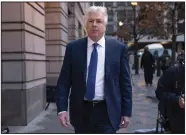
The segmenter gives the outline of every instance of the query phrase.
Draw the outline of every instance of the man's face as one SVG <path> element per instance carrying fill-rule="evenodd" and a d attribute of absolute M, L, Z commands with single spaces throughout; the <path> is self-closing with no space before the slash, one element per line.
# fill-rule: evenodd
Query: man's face
<path fill-rule="evenodd" d="M 106 23 L 104 21 L 104 17 L 103 13 L 95 12 L 90 12 L 88 16 L 88 18 L 86 26 L 87 33 L 90 38 L 94 41 L 96 41 L 96 42 L 100 40 L 104 34 L 106 30 Z"/>

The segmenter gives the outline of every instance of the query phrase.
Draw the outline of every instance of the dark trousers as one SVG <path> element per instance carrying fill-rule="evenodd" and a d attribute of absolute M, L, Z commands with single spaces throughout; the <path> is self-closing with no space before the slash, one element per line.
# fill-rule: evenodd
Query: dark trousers
<path fill-rule="evenodd" d="M 153 76 L 153 68 L 144 68 L 144 73 L 145 83 L 148 84 L 152 84 Z"/>
<path fill-rule="evenodd" d="M 107 102 L 103 101 L 102 102 L 94 104 L 90 103 L 84 103 L 83 108 L 83 120 L 82 124 L 81 124 L 77 127 L 75 127 L 75 133 L 80 134 L 85 133 L 89 134 L 87 133 L 108 133 L 106 134 L 112 133 L 116 133 L 116 132 L 113 128 L 110 122 L 107 111 L 106 103 Z"/>

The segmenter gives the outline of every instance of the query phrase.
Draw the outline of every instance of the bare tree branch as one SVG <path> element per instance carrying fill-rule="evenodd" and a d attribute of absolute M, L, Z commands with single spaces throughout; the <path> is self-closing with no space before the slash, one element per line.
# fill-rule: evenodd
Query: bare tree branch
<path fill-rule="evenodd" d="M 130 27 L 133 28 L 134 28 L 134 26 L 131 22 Z"/>
<path fill-rule="evenodd" d="M 140 35 L 138 38 L 138 40 L 142 39 L 144 37 L 148 35 Z"/>
<path fill-rule="evenodd" d="M 138 16 L 136 19 L 136 24 L 132 23 L 129 24 L 127 28 L 123 29 L 125 30 L 124 34 L 122 31 L 120 34 L 121 37 L 124 37 L 124 39 L 133 38 L 137 38 L 133 40 L 135 40 L 138 41 L 146 36 L 150 37 L 151 38 L 156 37 L 161 39 L 165 39 L 171 35 L 172 35 L 173 31 L 173 27 L 175 31 L 175 26 L 172 19 L 175 12 L 176 10 L 178 14 L 180 11 L 181 13 L 185 11 L 183 9 L 182 11 L 183 3 L 183 2 L 180 4 L 177 3 L 176 8 L 174 5 L 175 3 L 171 5 L 169 4 L 171 3 L 163 2 L 157 2 L 153 3 L 149 2 L 145 2 L 145 4 L 143 3 L 139 3 L 140 9 Z M 176 24 L 177 23 L 181 20 L 183 15 L 179 13 L 178 18 L 180 18 L 176 20 Z M 133 33 L 133 30 L 135 26 L 136 28 L 136 33 Z M 176 35 L 180 35 L 183 33 L 179 33 Z M 166 17 L 166 23 L 164 20 Z M 165 11 L 167 11 L 167 12 L 165 15 Z M 125 32 L 127 31 L 128 33 L 126 34 Z M 137 37 L 133 36 L 136 35 L 137 35 Z M 145 5 L 145 9 L 144 7 Z"/>
<path fill-rule="evenodd" d="M 138 34 L 143 34 L 141 33 L 145 32 L 145 28 L 141 29 L 143 30 L 138 31 Z"/>
<path fill-rule="evenodd" d="M 173 9 L 169 6 L 167 6 L 169 12 L 171 16 L 172 16 L 174 9 Z"/>

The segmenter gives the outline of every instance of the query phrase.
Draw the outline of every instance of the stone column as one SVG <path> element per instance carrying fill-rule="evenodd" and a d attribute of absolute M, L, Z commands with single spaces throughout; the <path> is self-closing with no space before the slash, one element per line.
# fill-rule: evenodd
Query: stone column
<path fill-rule="evenodd" d="M 85 20 L 84 18 L 85 12 L 89 6 L 89 4 L 85 2 L 75 2 L 75 8 L 74 6 L 75 14 L 75 28 L 76 26 L 75 32 L 78 33 L 77 36 L 77 38 L 81 38 L 87 36 L 84 34 L 85 28 L 85 23 L 84 19 Z"/>
<path fill-rule="evenodd" d="M 26 125 L 38 115 L 44 109 L 46 102 L 45 90 L 46 80 L 45 45 L 45 20 L 44 3 L 32 2 L 19 2 L 15 3 L 3 2 L 2 5 L 2 101 L 2 124 L 11 125 Z"/>
<path fill-rule="evenodd" d="M 75 2 L 69 2 L 68 5 L 68 11 L 69 9 L 68 14 L 68 36 L 69 42 L 73 40 L 77 39 L 77 35 L 76 30 L 77 28 L 75 22 L 76 18 L 75 17 Z"/>
<path fill-rule="evenodd" d="M 48 2 L 50 3 L 45 3 L 46 19 L 45 17 L 46 25 L 46 49 L 47 69 L 47 85 L 50 86 L 56 86 L 58 77 L 61 70 L 62 62 L 64 57 L 66 46 L 68 42 L 68 12 L 67 3 L 55 2 Z"/>
<path fill-rule="evenodd" d="M 89 3 L 83 2 L 70 2 L 69 4 L 68 2 L 69 13 L 71 13 L 67 16 L 69 17 L 68 23 L 69 28 L 68 32 L 69 36 L 67 37 L 69 37 L 69 41 L 84 37 L 86 36 L 84 20 L 84 16 L 85 10 L 89 7 Z"/>

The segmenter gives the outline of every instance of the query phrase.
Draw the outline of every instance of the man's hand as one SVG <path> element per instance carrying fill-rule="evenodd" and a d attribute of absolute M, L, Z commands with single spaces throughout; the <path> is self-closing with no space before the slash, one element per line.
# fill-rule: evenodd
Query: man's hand
<path fill-rule="evenodd" d="M 69 128 L 70 124 L 68 116 L 68 113 L 66 112 L 61 113 L 59 114 L 59 118 L 61 125 L 67 128 Z"/>
<path fill-rule="evenodd" d="M 179 104 L 180 108 L 185 108 L 185 102 L 183 98 L 181 96 L 179 99 Z"/>
<path fill-rule="evenodd" d="M 120 128 L 127 128 L 130 121 L 130 118 L 126 116 L 123 116 L 121 117 Z"/>

